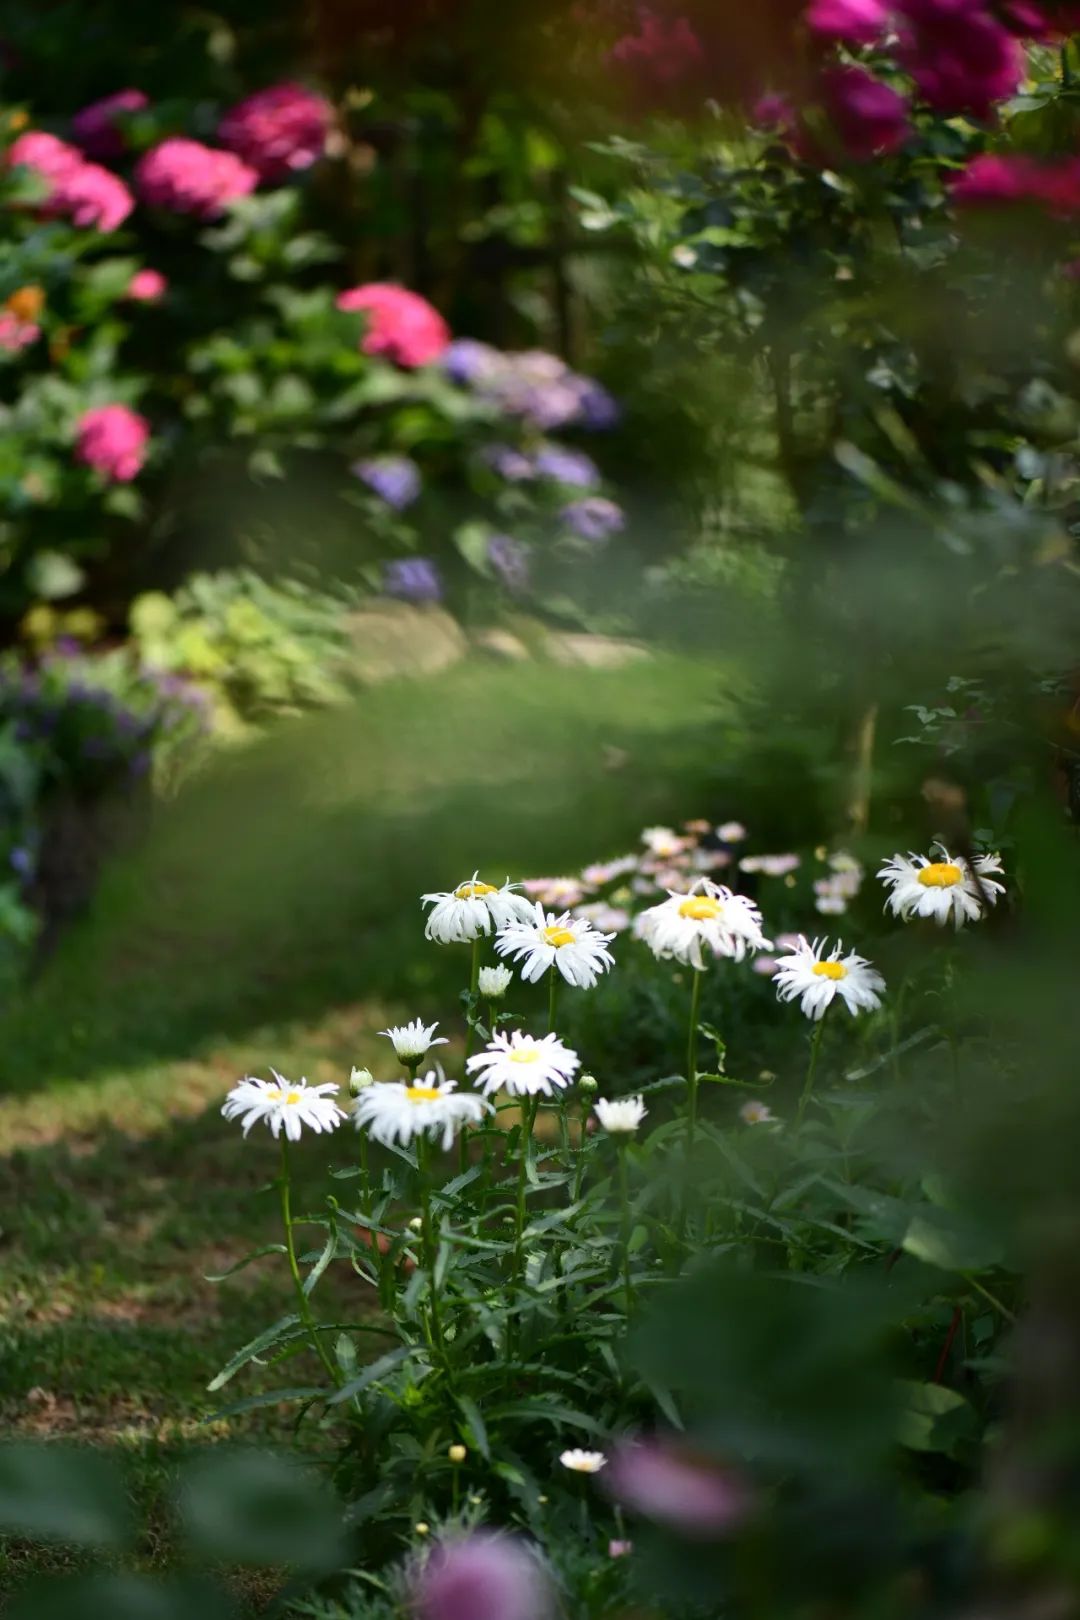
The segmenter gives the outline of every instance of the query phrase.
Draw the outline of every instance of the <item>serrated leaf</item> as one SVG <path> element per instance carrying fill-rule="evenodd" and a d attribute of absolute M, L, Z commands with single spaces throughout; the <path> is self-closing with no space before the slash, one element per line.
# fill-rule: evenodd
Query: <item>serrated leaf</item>
<path fill-rule="evenodd" d="M 241 1399 L 215 1411 L 203 1421 L 212 1422 L 240 1415 L 246 1412 L 273 1405 L 301 1400 L 312 1400 L 326 1397 L 326 1390 L 317 1386 L 301 1387 L 269 1391 Z"/>
<path fill-rule="evenodd" d="M 300 1320 L 297 1314 L 292 1313 L 279 1319 L 238 1351 L 215 1377 L 207 1387 L 208 1392 L 214 1392 L 225 1385 L 245 1364 L 265 1350 L 269 1348 L 289 1329 L 299 1324 Z"/>
<path fill-rule="evenodd" d="M 469 1437 L 476 1448 L 488 1462 L 491 1458 L 490 1445 L 486 1427 L 477 1404 L 469 1395 L 458 1395 L 456 1398 L 457 1404 L 468 1425 Z"/>
<path fill-rule="evenodd" d="M 285 1245 L 277 1243 L 271 1243 L 249 1253 L 222 1272 L 214 1274 L 204 1274 L 204 1280 L 210 1283 L 218 1283 L 235 1274 L 256 1260 L 270 1254 L 288 1254 Z"/>
<path fill-rule="evenodd" d="M 417 1347 L 409 1346 L 395 1349 L 368 1365 L 358 1377 L 345 1384 L 329 1398 L 327 1404 L 331 1406 L 338 1405 L 360 1393 L 373 1383 L 384 1377 L 416 1352 Z"/>

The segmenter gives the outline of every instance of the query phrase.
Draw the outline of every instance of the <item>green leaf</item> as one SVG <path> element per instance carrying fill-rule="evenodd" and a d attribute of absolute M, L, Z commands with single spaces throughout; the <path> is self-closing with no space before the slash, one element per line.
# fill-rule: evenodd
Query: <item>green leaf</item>
<path fill-rule="evenodd" d="M 486 1427 L 477 1404 L 469 1395 L 457 1395 L 457 1404 L 465 1419 L 468 1426 L 468 1438 L 475 1447 L 487 1461 L 491 1460 L 490 1445 Z"/>
<path fill-rule="evenodd" d="M 245 1412 L 273 1405 L 303 1400 L 312 1400 L 326 1397 L 326 1390 L 317 1386 L 308 1386 L 268 1391 L 238 1400 L 214 1411 L 204 1422 L 211 1422 L 239 1415 Z"/>
<path fill-rule="evenodd" d="M 204 1280 L 211 1283 L 218 1283 L 233 1275 L 258 1259 L 270 1254 L 286 1254 L 287 1250 L 284 1245 L 277 1243 L 271 1243 L 249 1253 L 222 1272 L 214 1274 L 204 1274 Z"/>
<path fill-rule="evenodd" d="M 384 1377 L 416 1352 L 417 1346 L 408 1346 L 395 1349 L 368 1365 L 358 1377 L 345 1384 L 329 1398 L 327 1404 L 331 1406 L 338 1405 L 360 1393 L 373 1383 Z"/>
<path fill-rule="evenodd" d="M 559 1403 L 537 1399 L 517 1401 L 498 1408 L 495 1414 L 500 1420 L 511 1419 L 545 1421 L 557 1427 L 562 1426 L 576 1427 L 591 1433 L 605 1433 L 605 1427 L 599 1421 L 576 1409 Z"/>
<path fill-rule="evenodd" d="M 222 1387 L 248 1362 L 270 1347 L 291 1328 L 299 1324 L 300 1319 L 294 1312 L 279 1319 L 238 1351 L 215 1377 L 207 1387 L 209 1392 L 214 1392 Z"/>
<path fill-rule="evenodd" d="M 976 1412 L 960 1394 L 940 1384 L 900 1381 L 897 1388 L 903 1403 L 898 1418 L 897 1439 L 911 1450 L 955 1455 L 957 1449 L 977 1437 L 979 1426 Z"/>
<path fill-rule="evenodd" d="M 317 1260 L 304 1280 L 303 1291 L 306 1296 L 310 1296 L 319 1280 L 326 1270 L 335 1254 L 337 1242 L 337 1235 L 335 1229 L 331 1227 L 325 1244 Z"/>
<path fill-rule="evenodd" d="M 912 1219 L 901 1245 L 904 1250 L 920 1260 L 944 1270 L 963 1272 L 986 1270 L 1001 1261 L 1000 1249 L 974 1221 L 957 1213 L 926 1204 Z"/>
<path fill-rule="evenodd" d="M 0 1446 L 0 1532 L 90 1546 L 116 1545 L 127 1540 L 130 1529 L 130 1512 L 123 1480 L 113 1463 L 102 1454 L 62 1444 L 36 1445 L 25 1441 Z"/>

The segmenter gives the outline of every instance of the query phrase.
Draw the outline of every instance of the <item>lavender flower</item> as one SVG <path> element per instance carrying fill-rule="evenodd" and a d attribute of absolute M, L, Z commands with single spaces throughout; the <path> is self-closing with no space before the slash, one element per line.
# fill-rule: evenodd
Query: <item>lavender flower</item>
<path fill-rule="evenodd" d="M 20 877 L 28 878 L 33 874 L 34 866 L 33 855 L 29 849 L 21 845 L 13 848 L 9 854 L 9 863 L 11 867 Z"/>
<path fill-rule="evenodd" d="M 441 364 L 452 381 L 460 385 L 481 384 L 493 377 L 503 362 L 503 357 L 494 347 L 477 340 L 464 338 L 452 341 L 441 358 Z"/>
<path fill-rule="evenodd" d="M 525 543 L 507 534 L 494 534 L 489 539 L 487 557 L 490 565 L 506 589 L 513 594 L 523 594 L 528 588 L 530 580 L 529 559 L 531 548 Z"/>
<path fill-rule="evenodd" d="M 582 426 L 593 431 L 605 431 L 614 427 L 620 419 L 621 411 L 619 404 L 609 391 L 593 379 L 580 376 L 577 380 L 579 400 L 579 418 Z"/>
<path fill-rule="evenodd" d="M 540 1562 L 523 1543 L 509 1536 L 478 1533 L 437 1546 L 413 1576 L 409 1607 L 418 1620 L 546 1620 L 553 1612 L 551 1586 Z"/>
<path fill-rule="evenodd" d="M 535 456 L 535 468 L 538 475 L 570 487 L 593 488 L 600 483 L 600 471 L 590 457 L 585 453 L 553 444 L 542 446 Z"/>
<path fill-rule="evenodd" d="M 592 496 L 567 504 L 560 513 L 561 520 L 578 538 L 601 543 L 625 527 L 625 513 L 615 502 L 603 497 Z"/>
<path fill-rule="evenodd" d="M 383 571 L 383 591 L 385 595 L 409 602 L 437 602 L 442 599 L 443 591 L 441 577 L 435 564 L 431 559 L 423 557 L 410 557 L 385 563 Z"/>
<path fill-rule="evenodd" d="M 530 480 L 536 476 L 536 466 L 533 459 L 527 454 L 510 445 L 502 443 L 495 443 L 484 447 L 480 453 L 480 460 L 500 477 L 510 482 L 520 482 Z"/>
<path fill-rule="evenodd" d="M 410 457 L 396 455 L 383 455 L 359 460 L 352 465 L 351 471 L 386 504 L 397 511 L 402 511 L 415 502 L 421 491 L 421 477 L 419 468 Z"/>

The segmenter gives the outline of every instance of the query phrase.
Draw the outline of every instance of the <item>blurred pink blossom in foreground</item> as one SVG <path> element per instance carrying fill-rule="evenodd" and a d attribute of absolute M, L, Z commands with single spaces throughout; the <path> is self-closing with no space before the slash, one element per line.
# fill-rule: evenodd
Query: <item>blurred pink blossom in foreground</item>
<path fill-rule="evenodd" d="M 337 299 L 337 307 L 344 312 L 362 312 L 367 319 L 367 326 L 360 343 L 361 350 L 369 355 L 382 356 L 404 367 L 412 368 L 428 364 L 441 356 L 450 343 L 450 330 L 440 314 L 422 297 L 398 285 L 386 283 L 370 283 L 344 291 Z"/>
<path fill-rule="evenodd" d="M 150 432 L 146 419 L 123 404 L 111 404 L 89 410 L 80 419 L 77 427 L 76 458 L 116 482 L 129 482 L 137 476 L 143 465 Z"/>

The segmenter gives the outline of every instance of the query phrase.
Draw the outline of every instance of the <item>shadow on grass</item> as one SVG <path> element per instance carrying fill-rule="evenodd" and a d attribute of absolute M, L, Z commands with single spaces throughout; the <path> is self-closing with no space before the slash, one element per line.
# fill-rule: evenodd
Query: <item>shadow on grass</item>
<path fill-rule="evenodd" d="M 361 704 L 284 727 L 244 753 L 218 761 L 163 810 L 148 845 L 110 871 L 94 911 L 0 1022 L 6 1087 L 14 1092 L 183 1056 L 270 1022 L 311 1017 L 340 1002 L 373 999 L 419 1010 L 461 984 L 460 953 L 421 947 L 420 891 L 456 883 L 480 865 L 488 877 L 562 872 L 633 846 L 640 828 L 652 821 L 731 810 L 717 782 L 738 768 L 730 751 L 720 760 L 722 725 L 731 708 L 715 666 L 660 659 L 617 671 L 467 667 L 436 682 L 403 682 L 371 692 Z"/>

